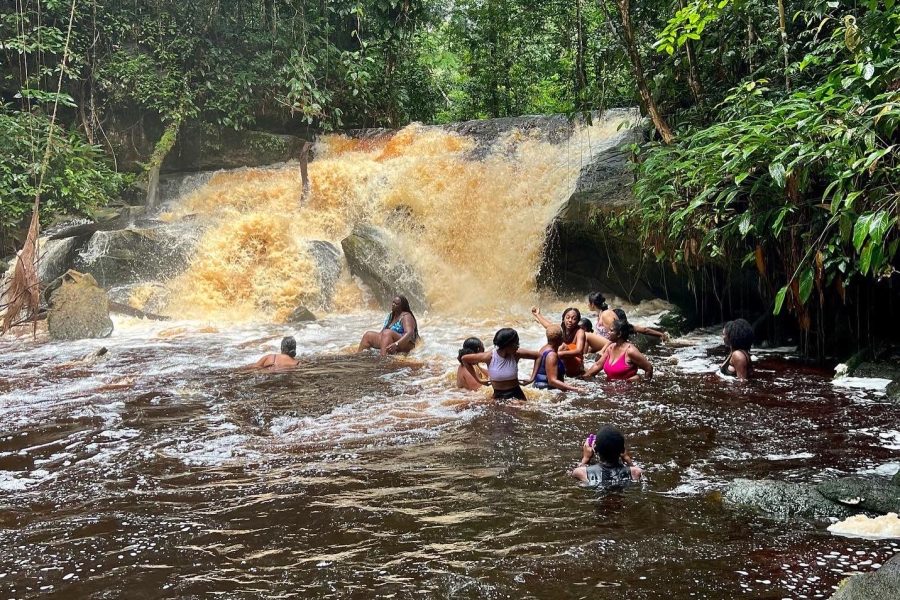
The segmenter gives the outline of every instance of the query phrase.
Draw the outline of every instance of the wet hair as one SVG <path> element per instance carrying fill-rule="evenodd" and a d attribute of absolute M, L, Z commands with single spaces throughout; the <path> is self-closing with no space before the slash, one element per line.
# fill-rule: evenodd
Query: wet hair
<path fill-rule="evenodd" d="M 749 351 L 754 341 L 754 331 L 752 326 L 747 320 L 740 318 L 726 323 L 723 330 L 726 343 L 734 350 L 740 350 Z"/>
<path fill-rule="evenodd" d="M 462 363 L 462 357 L 469 354 L 484 352 L 484 346 L 482 341 L 476 337 L 470 337 L 464 341 L 462 348 L 459 350 L 458 357 L 459 362 Z"/>
<path fill-rule="evenodd" d="M 562 328 L 556 325 L 551 325 L 546 328 L 546 337 L 548 342 L 551 342 L 553 340 L 563 341 L 564 337 Z"/>
<path fill-rule="evenodd" d="M 594 330 L 591 321 L 587 318 L 582 318 L 579 324 L 582 330 L 589 333 L 593 333 Z"/>
<path fill-rule="evenodd" d="M 615 308 L 617 309 L 613 309 L 613 313 L 615 314 L 617 319 L 622 320 L 627 320 L 627 316 L 624 310 L 620 308 Z"/>
<path fill-rule="evenodd" d="M 287 336 L 282 339 L 281 344 L 281 353 L 289 356 L 293 358 L 296 356 L 296 339 L 292 336 Z"/>
<path fill-rule="evenodd" d="M 398 295 L 394 297 L 400 300 L 399 307 L 401 312 L 407 312 L 412 313 L 410 305 L 408 299 L 402 295 Z"/>
<path fill-rule="evenodd" d="M 517 331 L 511 328 L 502 328 L 497 331 L 493 339 L 493 344 L 497 349 L 501 349 L 511 345 L 512 344 L 519 344 L 519 337 Z"/>
<path fill-rule="evenodd" d="M 615 319 L 612 323 L 610 330 L 617 334 L 619 341 L 627 341 L 635 331 L 634 326 L 629 323 L 627 319 Z"/>
<path fill-rule="evenodd" d="M 569 307 L 564 310 L 562 314 L 560 326 L 565 333 L 566 330 L 565 321 L 565 317 L 569 312 L 574 312 L 576 317 L 576 323 L 580 322 L 582 318 L 579 309 L 573 307 Z"/>
<path fill-rule="evenodd" d="M 594 292 L 588 295 L 588 300 L 589 304 L 598 308 L 602 311 L 604 310 L 608 310 L 609 307 L 603 294 L 599 292 Z"/>
<path fill-rule="evenodd" d="M 603 462 L 609 464 L 616 464 L 620 462 L 622 453 L 625 451 L 625 443 L 623 434 L 618 430 L 610 426 L 603 426 L 596 434 L 596 438 L 594 444 L 594 450 L 597 457 Z"/>

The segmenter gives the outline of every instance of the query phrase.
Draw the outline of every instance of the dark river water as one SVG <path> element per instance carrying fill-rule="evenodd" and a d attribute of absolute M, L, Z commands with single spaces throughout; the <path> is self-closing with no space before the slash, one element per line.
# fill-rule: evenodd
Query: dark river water
<path fill-rule="evenodd" d="M 825 530 L 829 522 L 778 521 L 723 503 L 721 490 L 736 477 L 809 482 L 851 473 L 892 474 L 900 457 L 899 409 L 873 390 L 834 387 L 826 373 L 801 367 L 775 353 L 758 355 L 758 381 L 739 386 L 710 372 L 721 357 L 714 334 L 696 333 L 689 349 L 660 344 L 648 352 L 659 372 L 651 384 L 584 383 L 582 395 L 530 391 L 527 404 L 495 404 L 486 395 L 453 390 L 456 348 L 469 331 L 489 340 L 497 323 L 421 319 L 427 343 L 410 358 L 382 360 L 349 352 L 361 331 L 381 318 L 367 313 L 295 330 L 304 362 L 294 372 L 248 373 L 236 368 L 275 348 L 283 332 L 272 328 L 219 328 L 118 322 L 113 339 L 56 345 L 16 338 L 0 338 L 0 598 L 588 598 L 826 598 L 847 574 L 875 569 L 899 549 L 896 541 L 836 537 Z M 618 425 L 649 480 L 631 489 L 604 493 L 580 489 L 565 473 L 580 459 L 580 443 L 603 422 Z M 523 345 L 536 348 L 542 330 L 523 321 Z M 103 345 L 109 354 L 94 362 L 77 360 Z"/>

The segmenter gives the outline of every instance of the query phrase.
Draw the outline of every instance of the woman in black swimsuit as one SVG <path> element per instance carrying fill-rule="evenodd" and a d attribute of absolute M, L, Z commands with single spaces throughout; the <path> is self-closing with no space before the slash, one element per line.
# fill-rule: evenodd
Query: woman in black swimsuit
<path fill-rule="evenodd" d="M 729 347 L 729 355 L 720 368 L 721 374 L 742 379 L 748 379 L 752 372 L 752 363 L 750 353 L 750 349 L 754 339 L 754 333 L 751 324 L 744 319 L 736 319 L 725 324 L 723 330 L 724 343 Z"/>

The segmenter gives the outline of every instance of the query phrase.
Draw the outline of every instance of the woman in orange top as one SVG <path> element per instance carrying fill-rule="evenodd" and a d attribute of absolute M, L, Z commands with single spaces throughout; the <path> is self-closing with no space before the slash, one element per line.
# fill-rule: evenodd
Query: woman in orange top
<path fill-rule="evenodd" d="M 559 359 L 564 363 L 566 375 L 576 377 L 584 374 L 584 356 L 586 345 L 586 336 L 584 330 L 580 328 L 581 314 L 577 308 L 570 307 L 563 312 L 560 326 L 563 332 L 563 341 L 557 352 Z M 532 307 L 531 311 L 534 318 L 546 328 L 554 324 L 541 314 L 537 307 Z"/>

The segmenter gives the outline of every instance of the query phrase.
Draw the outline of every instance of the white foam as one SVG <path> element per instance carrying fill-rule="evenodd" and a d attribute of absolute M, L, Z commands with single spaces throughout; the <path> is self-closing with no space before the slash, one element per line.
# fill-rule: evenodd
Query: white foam
<path fill-rule="evenodd" d="M 872 539 L 900 538 L 900 519 L 896 513 L 891 512 L 871 519 L 864 515 L 856 515 L 848 518 L 843 521 L 831 525 L 826 529 L 833 534 L 851 537 L 860 537 Z"/>
<path fill-rule="evenodd" d="M 860 389 L 871 390 L 884 392 L 891 380 L 890 379 L 878 378 L 850 377 L 844 376 L 832 380 L 833 386 Z"/>

